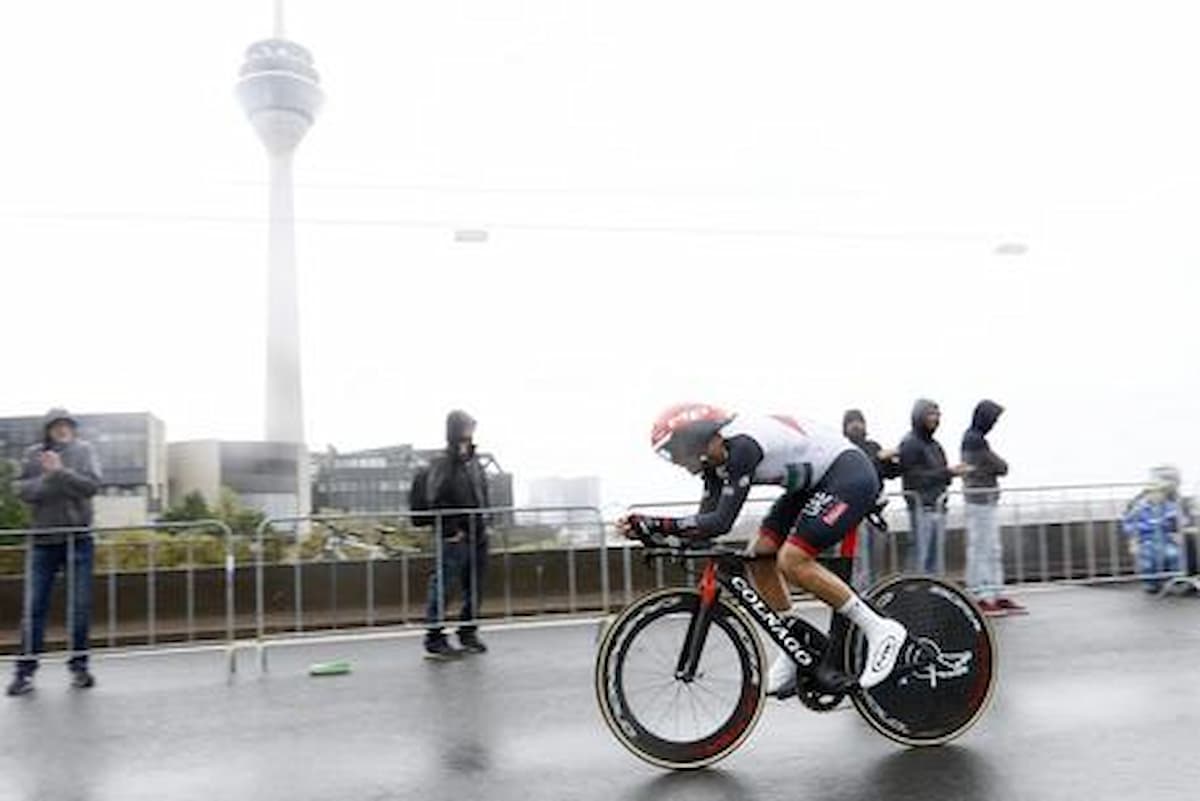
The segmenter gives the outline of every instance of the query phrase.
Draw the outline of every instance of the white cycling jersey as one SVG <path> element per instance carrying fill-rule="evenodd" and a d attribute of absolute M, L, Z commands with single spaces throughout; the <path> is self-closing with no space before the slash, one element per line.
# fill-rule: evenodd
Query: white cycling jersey
<path fill-rule="evenodd" d="M 739 414 L 719 431 L 725 440 L 740 436 L 751 438 L 762 451 L 763 457 L 753 471 L 752 484 L 779 485 L 790 491 L 809 488 L 821 480 L 837 458 L 845 452 L 856 450 L 856 446 L 846 437 L 832 429 L 810 421 L 781 415 L 745 415 Z"/>

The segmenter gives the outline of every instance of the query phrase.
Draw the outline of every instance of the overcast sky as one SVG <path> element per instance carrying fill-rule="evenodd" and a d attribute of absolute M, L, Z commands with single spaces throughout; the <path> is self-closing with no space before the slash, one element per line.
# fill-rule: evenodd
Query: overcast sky
<path fill-rule="evenodd" d="M 1009 406 L 992 442 L 1013 464 L 1013 484 L 1138 479 L 1154 462 L 1178 462 L 1190 487 L 1200 479 L 1200 428 L 1196 427 L 1200 192 L 1200 56 L 1195 8 L 1181 2 L 710 2 L 702 0 L 444 0 L 438 3 L 297 0 L 289 4 L 288 35 L 313 50 L 328 102 L 295 161 L 307 432 L 313 448 L 438 443 L 446 409 L 461 405 L 480 418 L 479 439 L 519 476 L 601 474 L 608 502 L 692 495 L 694 488 L 649 452 L 648 425 L 660 407 L 682 398 L 802 415 L 836 424 L 846 406 L 861 406 L 884 444 L 898 442 L 916 396 L 937 398 L 946 412 L 941 438 L 953 458 L 974 402 L 990 396 Z M 263 435 L 266 159 L 232 94 L 245 46 L 271 32 L 267 0 L 7 3 L 0 21 L 0 69 L 5 121 L 0 133 L 0 289 L 9 344 L 0 380 L 0 414 L 39 413 L 54 403 L 82 411 L 152 410 L 166 421 L 171 439 Z M 487 244 L 455 244 L 454 229 L 487 228 Z M 1027 243 L 1026 256 L 994 255 L 1003 242 Z"/>

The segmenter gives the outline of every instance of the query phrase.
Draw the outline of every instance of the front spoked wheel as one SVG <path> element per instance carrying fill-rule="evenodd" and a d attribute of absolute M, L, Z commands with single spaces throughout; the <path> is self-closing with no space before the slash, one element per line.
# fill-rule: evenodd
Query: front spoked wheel
<path fill-rule="evenodd" d="M 618 740 L 637 756 L 657 766 L 675 769 L 690 769 L 712 764 L 735 750 L 751 732 L 761 712 L 765 692 L 763 647 L 748 621 L 739 609 L 719 599 L 712 610 L 712 620 L 694 678 L 687 680 L 676 677 L 680 656 L 694 615 L 699 610 L 700 596 L 695 590 L 673 589 L 648 594 L 626 609 L 606 631 L 598 652 L 595 676 L 597 697 L 604 719 Z"/>
<path fill-rule="evenodd" d="M 987 708 L 995 687 L 996 651 L 992 627 L 974 602 L 958 587 L 929 577 L 898 577 L 876 586 L 867 595 L 876 610 L 905 624 L 909 636 L 893 674 L 877 687 L 852 693 L 852 701 L 862 716 L 884 736 L 908 746 L 931 746 L 943 744 L 961 735 L 977 722 Z M 853 675 L 859 675 L 866 660 L 866 639 L 859 631 L 847 640 L 847 664 Z"/>

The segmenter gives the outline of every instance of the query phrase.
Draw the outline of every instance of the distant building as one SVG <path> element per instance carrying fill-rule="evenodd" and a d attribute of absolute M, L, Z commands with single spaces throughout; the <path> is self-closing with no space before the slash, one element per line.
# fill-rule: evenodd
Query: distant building
<path fill-rule="evenodd" d="M 78 414 L 79 436 L 93 445 L 101 463 L 103 478 L 101 490 L 94 502 L 96 525 L 101 527 L 145 524 L 167 507 L 169 495 L 167 474 L 168 462 L 164 422 L 149 413 L 115 413 L 111 414 Z M 19 460 L 25 449 L 43 440 L 43 417 L 39 416 L 0 418 L 0 458 Z"/>
<path fill-rule="evenodd" d="M 315 478 L 313 491 L 314 507 L 318 510 L 373 512 L 407 509 L 409 504 L 409 493 L 413 476 L 425 462 L 410 445 L 395 446 L 342 453 L 332 450 L 326 453 L 314 454 L 313 474 Z"/>
<path fill-rule="evenodd" d="M 196 440 L 170 443 L 168 450 L 171 499 L 180 499 L 193 492 L 199 492 L 211 506 L 218 500 L 221 488 L 227 487 L 236 493 L 242 503 L 271 517 L 284 517 L 307 513 L 312 509 L 310 487 L 304 484 L 297 493 L 297 477 L 302 469 L 307 470 L 307 464 L 300 465 L 299 451 L 294 443 L 249 441 Z"/>
<path fill-rule="evenodd" d="M 598 477 L 586 476 L 582 477 L 551 477 L 531 480 L 527 486 L 528 508 L 533 509 L 570 509 L 562 512 L 548 511 L 540 513 L 528 512 L 521 514 L 522 522 L 559 525 L 559 541 L 570 542 L 581 545 L 596 541 L 602 535 L 596 528 L 599 518 L 595 510 L 601 506 L 601 482 Z"/>
<path fill-rule="evenodd" d="M 314 507 L 319 510 L 372 513 L 408 510 L 412 481 L 415 473 L 443 452 L 439 449 L 417 449 L 410 445 L 394 446 L 341 453 L 334 450 L 313 455 L 313 474 L 315 478 L 313 490 Z M 513 503 L 513 482 L 511 474 L 505 473 L 491 454 L 484 453 L 479 455 L 487 471 L 490 500 L 493 507 L 511 507 Z"/>
<path fill-rule="evenodd" d="M 601 480 L 597 477 L 588 476 L 584 477 L 553 477 L 530 480 L 528 487 L 529 507 L 583 507 L 598 508 L 601 503 Z"/>

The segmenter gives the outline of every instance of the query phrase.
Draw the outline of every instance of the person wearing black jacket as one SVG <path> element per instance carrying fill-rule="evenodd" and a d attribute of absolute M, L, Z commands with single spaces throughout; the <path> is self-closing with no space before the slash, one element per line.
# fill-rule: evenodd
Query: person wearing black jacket
<path fill-rule="evenodd" d="M 901 471 L 897 450 L 884 450 L 879 443 L 868 438 L 866 420 L 861 410 L 851 409 L 845 412 L 843 418 L 843 434 L 855 445 L 869 457 L 877 472 L 881 486 L 885 480 L 900 477 Z M 882 541 L 881 533 L 865 518 L 858 526 L 858 536 L 853 571 L 853 587 L 862 592 L 874 583 L 875 577 L 873 553 Z"/>
<path fill-rule="evenodd" d="M 484 653 L 487 649 L 478 636 L 476 623 L 488 561 L 488 535 L 484 515 L 465 512 L 441 517 L 435 530 L 440 536 L 440 559 L 431 572 L 427 608 L 426 657 L 433 659 L 457 658 L 463 652 Z M 446 450 L 429 467 L 425 485 L 426 509 L 439 510 L 486 509 L 489 505 L 488 487 L 484 468 L 477 457 L 473 439 L 476 421 L 464 411 L 454 410 L 446 418 Z M 462 603 L 458 638 L 463 650 L 451 646 L 443 631 L 449 587 L 456 583 L 461 587 Z"/>
<path fill-rule="evenodd" d="M 961 447 L 962 461 L 973 468 L 963 477 L 967 535 L 966 560 L 966 587 L 978 600 L 984 613 L 995 615 L 1024 613 L 1024 607 L 1002 595 L 1004 580 L 1001 538 L 996 514 L 999 495 L 997 478 L 1008 474 L 1008 464 L 991 449 L 987 436 L 1004 410 L 1002 406 L 990 400 L 983 400 L 975 407 L 971 426 L 964 434 Z"/>
<path fill-rule="evenodd" d="M 941 575 L 944 571 L 945 493 L 953 479 L 966 473 L 969 469 L 966 465 L 948 466 L 944 450 L 933 436 L 940 424 L 940 409 L 936 403 L 927 399 L 917 399 L 912 412 L 912 429 L 901 442 L 899 456 L 903 479 L 903 487 L 910 512 L 911 527 L 917 538 L 911 568 L 914 572 Z"/>

